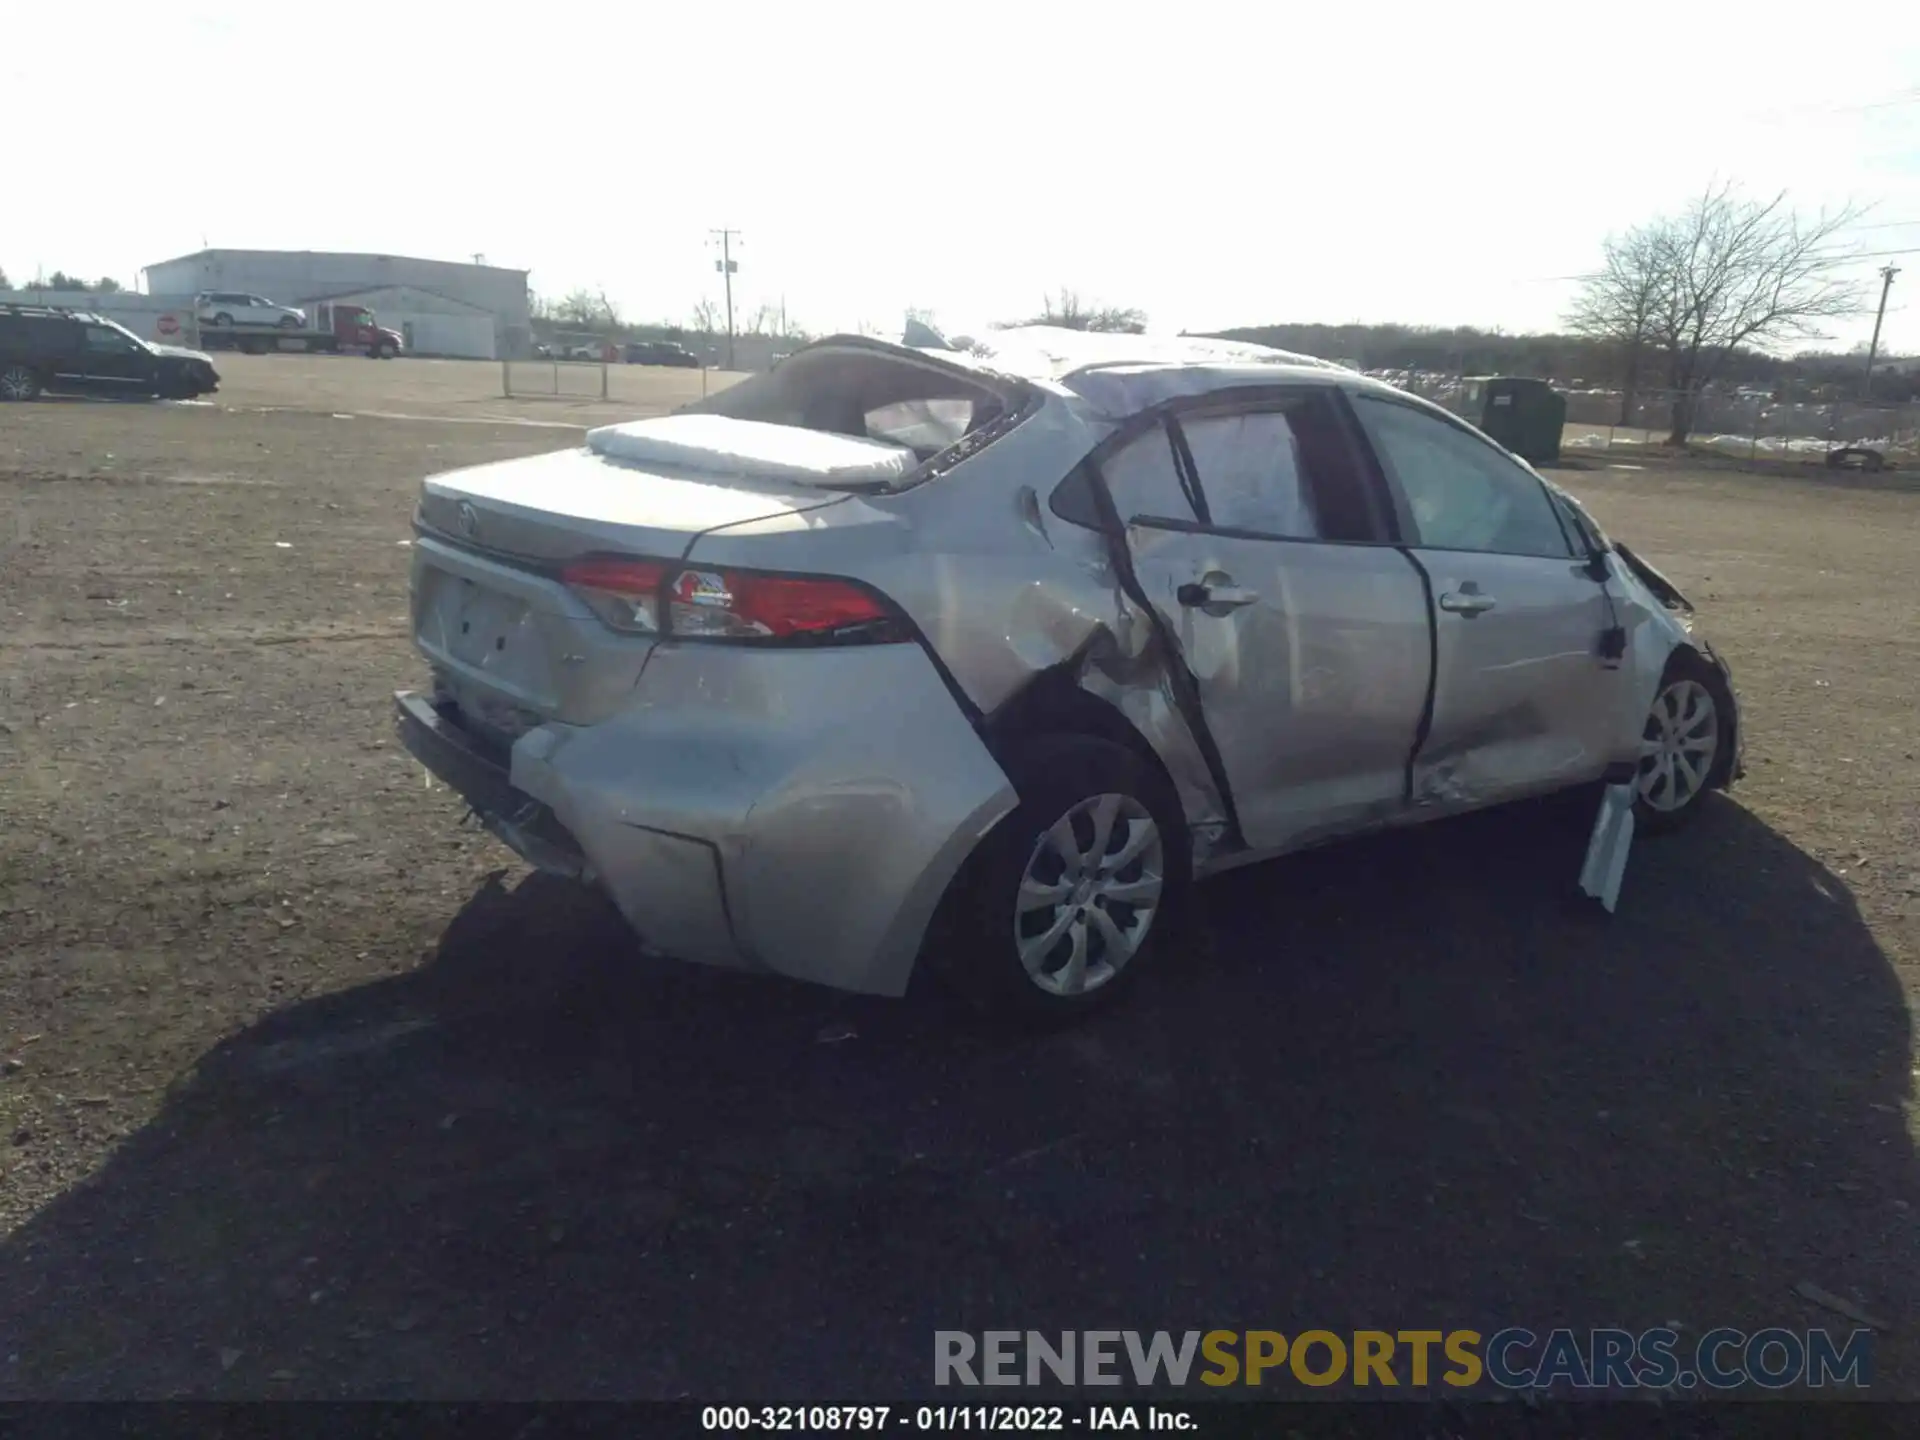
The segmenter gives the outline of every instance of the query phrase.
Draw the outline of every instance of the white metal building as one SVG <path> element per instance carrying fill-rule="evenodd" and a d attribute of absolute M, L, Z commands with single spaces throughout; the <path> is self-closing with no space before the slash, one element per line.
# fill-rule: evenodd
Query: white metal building
<path fill-rule="evenodd" d="M 470 322 L 464 329 L 471 335 L 470 317 L 477 312 L 492 316 L 494 333 L 492 355 L 519 353 L 529 343 L 528 271 L 501 267 L 388 255 L 301 251 L 210 249 L 145 267 L 146 290 L 152 295 L 190 295 L 209 290 L 243 290 L 290 305 L 337 298 L 355 300 L 372 308 L 381 322 L 393 328 L 398 308 L 371 297 L 387 291 L 414 304 L 416 297 L 430 295 L 458 307 Z M 417 315 L 453 314 L 423 307 Z M 469 353 L 450 349 L 437 353 Z"/>
<path fill-rule="evenodd" d="M 502 351 L 497 316 L 483 308 L 436 292 L 403 285 L 369 290 L 302 296 L 291 303 L 309 310 L 320 301 L 363 305 L 372 311 L 379 326 L 402 333 L 406 353 L 453 358 L 498 359 Z"/>

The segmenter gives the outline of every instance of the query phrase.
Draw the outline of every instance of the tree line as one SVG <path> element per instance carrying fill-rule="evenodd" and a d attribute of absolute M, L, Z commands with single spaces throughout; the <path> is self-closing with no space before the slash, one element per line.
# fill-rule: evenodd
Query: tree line
<path fill-rule="evenodd" d="M 22 288 L 36 290 L 59 291 L 74 291 L 103 294 L 119 293 L 124 289 L 120 282 L 109 276 L 104 276 L 92 282 L 56 270 L 42 279 L 37 279 L 30 285 Z M 0 268 L 0 291 L 10 291 L 15 288 L 9 282 L 4 270 Z"/>

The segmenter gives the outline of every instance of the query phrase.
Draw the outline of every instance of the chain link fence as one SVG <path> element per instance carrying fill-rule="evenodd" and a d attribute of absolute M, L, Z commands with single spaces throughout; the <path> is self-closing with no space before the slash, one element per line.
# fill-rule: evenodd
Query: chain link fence
<path fill-rule="evenodd" d="M 1754 393 L 1708 394 L 1694 398 L 1687 446 L 1749 460 L 1763 458 L 1858 463 L 1868 468 L 1920 466 L 1920 405 L 1869 405 L 1853 402 L 1789 402 Z M 1564 390 L 1568 408 L 1562 448 L 1570 452 L 1647 448 L 1663 445 L 1672 431 L 1677 393 L 1663 390 L 1639 391 L 1630 401 L 1618 390 Z M 1381 376 L 1478 424 L 1482 420 L 1470 380 L 1444 375 L 1401 373 Z"/>
<path fill-rule="evenodd" d="M 507 359 L 501 362 L 503 395 L 508 398 L 525 397 L 600 399 L 609 399 L 609 365 L 604 362 L 550 359 L 528 360 Z"/>

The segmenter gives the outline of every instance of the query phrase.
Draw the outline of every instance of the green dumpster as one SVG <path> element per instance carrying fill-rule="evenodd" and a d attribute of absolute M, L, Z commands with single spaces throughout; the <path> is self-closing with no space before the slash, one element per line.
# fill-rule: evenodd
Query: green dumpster
<path fill-rule="evenodd" d="M 1466 382 L 1464 410 L 1488 436 L 1529 462 L 1553 461 L 1559 459 L 1567 408 L 1566 399 L 1544 380 L 1507 376 L 1473 377 Z"/>

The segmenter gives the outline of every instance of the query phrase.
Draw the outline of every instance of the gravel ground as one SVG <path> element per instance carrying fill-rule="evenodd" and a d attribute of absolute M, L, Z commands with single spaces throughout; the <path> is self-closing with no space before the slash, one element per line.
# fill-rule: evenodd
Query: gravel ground
<path fill-rule="evenodd" d="M 497 367 L 262 358 L 221 362 L 229 381 L 214 406 L 32 404 L 0 415 L 0 1396 L 876 1398 L 928 1390 L 934 1328 L 1472 1328 L 1852 1326 L 1795 1293 L 1807 1281 L 1881 1319 L 1873 1391 L 1920 1399 L 1911 1001 L 1920 955 L 1920 591 L 1912 484 L 1605 464 L 1562 472 L 1604 522 L 1689 588 L 1734 667 L 1749 721 L 1749 777 L 1684 836 L 1638 845 L 1612 921 L 1567 906 L 1589 816 L 1538 805 L 1303 856 L 1209 885 L 1195 943 L 1124 1008 L 1066 1034 L 989 1033 L 932 995 L 877 1002 L 639 959 L 599 901 L 527 873 L 395 750 L 388 694 L 420 678 L 405 636 L 408 511 L 423 472 L 571 443 L 566 425 L 675 404 L 689 378 L 624 375 L 618 405 L 501 400 Z"/>

